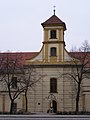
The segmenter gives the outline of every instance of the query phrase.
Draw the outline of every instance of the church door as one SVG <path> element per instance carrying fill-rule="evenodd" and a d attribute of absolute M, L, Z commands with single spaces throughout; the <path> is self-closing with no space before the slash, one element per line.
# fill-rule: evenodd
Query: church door
<path fill-rule="evenodd" d="M 53 112 L 56 113 L 57 111 L 57 103 L 54 99 L 53 101 Z"/>

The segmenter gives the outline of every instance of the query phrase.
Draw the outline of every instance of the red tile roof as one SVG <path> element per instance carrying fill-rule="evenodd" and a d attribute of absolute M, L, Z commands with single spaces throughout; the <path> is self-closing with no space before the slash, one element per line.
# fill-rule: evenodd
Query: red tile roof
<path fill-rule="evenodd" d="M 84 64 L 86 65 L 84 66 L 90 68 L 90 52 L 69 52 L 69 54 L 70 56 L 75 58 L 79 60 Z"/>
<path fill-rule="evenodd" d="M 53 26 L 56 25 L 62 25 L 66 31 L 66 26 L 64 22 L 61 20 L 55 15 L 54 15 L 52 16 L 47 20 L 41 24 L 43 27 L 50 25 L 50 26 L 53 25 Z"/>
<path fill-rule="evenodd" d="M 0 58 L 3 57 L 7 56 L 7 54 L 10 58 L 14 58 L 13 59 L 17 57 L 17 59 L 20 59 L 23 65 L 24 63 L 25 65 L 25 61 L 28 60 L 29 60 L 34 57 L 39 53 L 37 52 L 4 52 L 6 53 L 2 52 L 4 53 L 0 53 Z"/>

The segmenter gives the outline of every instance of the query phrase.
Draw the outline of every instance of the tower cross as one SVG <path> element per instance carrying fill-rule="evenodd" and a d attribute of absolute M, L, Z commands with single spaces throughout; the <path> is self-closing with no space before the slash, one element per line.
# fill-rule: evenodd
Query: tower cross
<path fill-rule="evenodd" d="M 56 9 L 55 11 L 56 6 L 53 6 L 54 10 L 53 9 L 54 12 L 54 16 L 55 14 Z"/>

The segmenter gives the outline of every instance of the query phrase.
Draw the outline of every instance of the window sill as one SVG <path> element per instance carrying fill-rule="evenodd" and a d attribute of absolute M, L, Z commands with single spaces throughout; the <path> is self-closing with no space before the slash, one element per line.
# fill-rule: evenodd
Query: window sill
<path fill-rule="evenodd" d="M 50 92 L 48 93 L 53 94 L 57 93 L 59 92 Z"/>
<path fill-rule="evenodd" d="M 53 56 L 49 56 L 52 57 L 58 57 L 55 55 L 56 56 L 51 55 Z"/>
<path fill-rule="evenodd" d="M 58 39 L 56 38 L 48 38 L 51 39 Z"/>

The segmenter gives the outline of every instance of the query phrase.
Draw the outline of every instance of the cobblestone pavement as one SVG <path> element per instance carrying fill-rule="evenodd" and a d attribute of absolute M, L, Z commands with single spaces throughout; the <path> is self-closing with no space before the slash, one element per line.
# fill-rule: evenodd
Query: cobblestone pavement
<path fill-rule="evenodd" d="M 90 115 L 0 115 L 0 120 L 90 120 Z"/>

